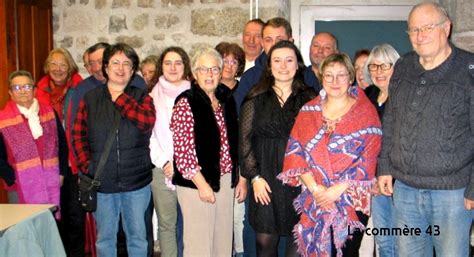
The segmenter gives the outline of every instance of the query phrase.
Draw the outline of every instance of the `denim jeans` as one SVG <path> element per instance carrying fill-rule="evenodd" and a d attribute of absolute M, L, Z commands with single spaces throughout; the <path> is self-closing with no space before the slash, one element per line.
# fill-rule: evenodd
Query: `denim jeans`
<path fill-rule="evenodd" d="M 393 228 L 394 226 L 395 213 L 393 205 L 392 197 L 382 195 L 372 197 L 372 213 L 373 227 L 378 229 L 385 228 Z M 378 247 L 379 257 L 398 257 L 395 245 L 395 237 L 390 235 L 379 235 L 381 234 L 375 236 L 375 241 Z"/>
<path fill-rule="evenodd" d="M 128 256 L 133 257 L 140 257 L 147 256 L 147 250 L 148 246 L 145 221 L 145 212 L 149 204 L 151 197 L 151 190 L 149 185 L 131 192 L 109 193 L 98 193 L 97 211 L 93 214 L 97 225 L 97 235 L 96 248 L 99 257 L 113 257 L 117 256 L 116 246 L 119 216 L 122 215 L 122 224 L 127 240 L 127 246 Z"/>
<path fill-rule="evenodd" d="M 397 236 L 396 238 L 399 256 L 422 257 L 432 256 L 432 247 L 434 246 L 437 257 L 467 257 L 469 253 L 469 236 L 472 220 L 472 211 L 467 211 L 464 207 L 464 193 L 465 189 L 449 190 L 439 190 L 417 189 L 409 186 L 397 180 L 395 184 L 393 200 L 394 200 L 396 227 L 401 228 L 419 228 L 421 231 L 420 235 L 411 234 L 407 236 Z"/>

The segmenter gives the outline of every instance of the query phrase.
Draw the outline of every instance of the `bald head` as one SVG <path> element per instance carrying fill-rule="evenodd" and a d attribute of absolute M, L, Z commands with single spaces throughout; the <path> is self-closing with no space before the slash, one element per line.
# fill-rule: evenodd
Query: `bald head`
<path fill-rule="evenodd" d="M 328 56 L 334 53 L 338 53 L 337 46 L 337 41 L 336 37 L 332 34 L 328 32 L 320 32 L 313 36 L 310 48 L 310 57 L 311 63 L 313 67 L 318 67 L 321 62 Z"/>

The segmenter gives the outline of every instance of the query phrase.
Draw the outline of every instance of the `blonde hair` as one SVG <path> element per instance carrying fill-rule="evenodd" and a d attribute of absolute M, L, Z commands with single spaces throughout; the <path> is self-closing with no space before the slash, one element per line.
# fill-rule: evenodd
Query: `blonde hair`
<path fill-rule="evenodd" d="M 49 52 L 48 56 L 44 64 L 44 70 L 45 74 L 49 74 L 49 64 L 51 60 L 53 55 L 58 53 L 63 55 L 65 58 L 68 65 L 68 76 L 67 81 L 71 78 L 73 73 L 77 73 L 78 71 L 78 67 L 68 50 L 64 48 L 55 48 Z"/>
<path fill-rule="evenodd" d="M 343 53 L 336 53 L 330 55 L 323 60 L 320 65 L 319 68 L 321 74 L 319 79 L 322 85 L 322 75 L 328 66 L 332 66 L 334 63 L 338 63 L 344 66 L 347 70 L 349 74 L 350 81 L 351 85 L 354 81 L 355 77 L 355 71 L 354 67 L 350 58 L 347 54 Z"/>

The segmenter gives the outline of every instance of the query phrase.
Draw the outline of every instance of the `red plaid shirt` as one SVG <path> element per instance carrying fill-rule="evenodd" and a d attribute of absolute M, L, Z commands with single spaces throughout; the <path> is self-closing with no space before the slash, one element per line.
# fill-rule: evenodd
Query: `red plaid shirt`
<path fill-rule="evenodd" d="M 134 98 L 124 93 L 116 99 L 114 104 L 118 111 L 120 112 L 121 116 L 131 121 L 137 128 L 145 133 L 151 131 L 154 126 L 156 117 L 155 110 L 152 98 L 148 94 L 144 97 L 141 103 L 137 102 Z M 78 110 L 72 133 L 73 146 L 78 156 L 78 166 L 81 172 L 87 173 L 90 159 L 90 148 L 88 138 L 88 128 L 87 124 L 88 112 L 84 100 L 81 100 Z"/>

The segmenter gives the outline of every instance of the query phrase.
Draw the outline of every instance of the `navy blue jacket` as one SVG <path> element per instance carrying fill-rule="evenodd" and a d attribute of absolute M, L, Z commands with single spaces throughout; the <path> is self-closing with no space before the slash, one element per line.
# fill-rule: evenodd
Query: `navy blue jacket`
<path fill-rule="evenodd" d="M 239 83 L 239 86 L 234 93 L 234 97 L 236 105 L 237 113 L 240 116 L 240 108 L 246 96 L 253 86 L 257 84 L 265 67 L 267 59 L 265 52 L 262 52 L 259 56 L 255 61 L 255 66 L 247 70 L 242 76 Z"/>
<path fill-rule="evenodd" d="M 314 72 L 311 65 L 308 65 L 304 71 L 304 82 L 307 86 L 315 88 L 314 89 L 318 95 L 321 88 L 319 81 Z"/>

